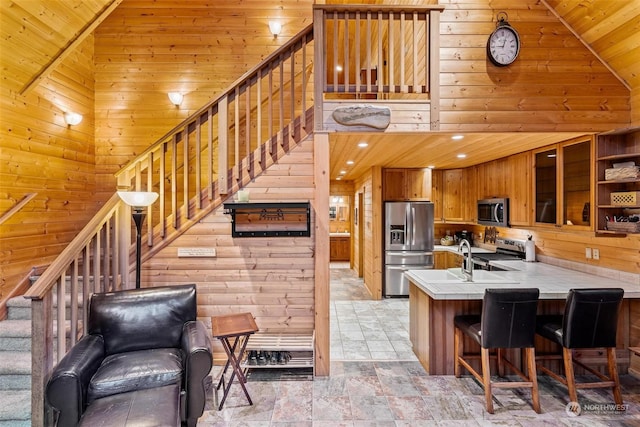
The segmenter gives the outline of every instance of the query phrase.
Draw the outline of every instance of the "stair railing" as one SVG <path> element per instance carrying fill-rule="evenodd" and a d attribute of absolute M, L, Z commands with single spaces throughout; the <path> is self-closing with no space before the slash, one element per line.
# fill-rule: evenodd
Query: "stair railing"
<path fill-rule="evenodd" d="M 312 101 L 313 31 L 310 25 L 234 83 L 231 88 L 211 101 L 169 132 L 116 174 L 118 189 L 153 191 L 160 193 L 159 201 L 147 209 L 145 244 L 141 256 L 144 261 L 218 206 L 228 197 L 266 169 L 313 131 Z M 104 206 L 42 274 L 24 296 L 31 300 L 32 320 L 32 426 L 51 425 L 52 415 L 44 403 L 44 389 L 55 362 L 59 361 L 83 334 L 89 297 L 91 293 L 133 288 L 132 271 L 135 266 L 135 255 L 130 209 L 115 193 Z M 66 300 L 71 301 L 68 316 Z"/>

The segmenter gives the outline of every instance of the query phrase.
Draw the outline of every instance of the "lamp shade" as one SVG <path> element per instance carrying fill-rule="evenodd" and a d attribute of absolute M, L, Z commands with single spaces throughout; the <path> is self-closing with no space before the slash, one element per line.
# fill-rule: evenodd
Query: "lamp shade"
<path fill-rule="evenodd" d="M 177 106 L 181 105 L 181 104 L 183 100 L 183 94 L 179 92 L 169 92 L 168 95 L 169 98 L 172 103 Z"/>
<path fill-rule="evenodd" d="M 274 21 L 269 21 L 269 27 L 272 34 L 276 37 L 279 35 L 282 29 L 282 25 L 280 22 Z"/>
<path fill-rule="evenodd" d="M 147 192 L 125 191 L 117 191 L 119 197 L 128 205 L 137 208 L 145 207 L 150 205 L 155 202 L 159 195 L 155 192 Z"/>
<path fill-rule="evenodd" d="M 68 125 L 73 126 L 77 125 L 82 121 L 83 117 L 81 114 L 71 112 L 67 112 L 64 116 L 65 121 Z"/>

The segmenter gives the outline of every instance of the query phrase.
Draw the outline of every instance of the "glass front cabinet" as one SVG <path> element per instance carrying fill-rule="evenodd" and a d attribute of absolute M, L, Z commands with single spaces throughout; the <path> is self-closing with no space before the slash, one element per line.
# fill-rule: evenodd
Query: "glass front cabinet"
<path fill-rule="evenodd" d="M 589 137 L 583 137 L 547 147 L 535 152 L 535 222 L 540 225 L 546 224 L 561 227 L 578 227 L 586 229 L 591 229 L 592 219 L 593 193 L 590 186 L 593 181 L 593 139 Z"/>

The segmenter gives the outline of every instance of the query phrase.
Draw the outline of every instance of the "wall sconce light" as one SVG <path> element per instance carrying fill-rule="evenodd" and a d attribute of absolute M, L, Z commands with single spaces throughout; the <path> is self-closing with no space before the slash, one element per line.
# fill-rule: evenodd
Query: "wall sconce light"
<path fill-rule="evenodd" d="M 70 112 L 68 112 L 64 114 L 64 119 L 68 126 L 74 126 L 79 124 L 83 120 L 83 116 L 81 114 Z"/>
<path fill-rule="evenodd" d="M 145 217 L 144 208 L 150 206 L 158 198 L 159 194 L 154 192 L 121 191 L 117 191 L 118 195 L 125 203 L 133 208 L 132 216 L 136 227 L 136 289 L 140 289 L 141 254 L 141 228 Z"/>
<path fill-rule="evenodd" d="M 282 29 L 282 25 L 280 22 L 274 21 L 269 21 L 269 26 L 270 30 L 274 37 L 275 38 L 277 38 L 280 33 Z"/>
<path fill-rule="evenodd" d="M 168 96 L 170 100 L 176 107 L 180 106 L 183 100 L 183 94 L 182 94 L 178 92 L 170 92 L 169 91 Z"/>

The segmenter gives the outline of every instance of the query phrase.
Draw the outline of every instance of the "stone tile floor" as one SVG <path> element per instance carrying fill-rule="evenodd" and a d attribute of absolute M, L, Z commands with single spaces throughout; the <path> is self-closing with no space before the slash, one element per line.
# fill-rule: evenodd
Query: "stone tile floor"
<path fill-rule="evenodd" d="M 546 426 L 640 426 L 640 381 L 629 375 L 622 375 L 624 403 L 628 405 L 624 413 L 607 412 L 602 405 L 613 403 L 610 390 L 580 390 L 579 395 L 583 410 L 580 416 L 569 416 L 565 410 L 568 400 L 566 389 L 545 375 L 539 375 L 540 398 L 543 414 L 537 414 L 531 409 L 530 394 L 527 390 L 507 389 L 494 391 L 494 415 L 485 411 L 483 390 L 469 374 L 459 379 L 452 376 L 428 376 L 411 350 L 408 333 L 408 299 L 372 300 L 360 280 L 343 263 L 331 268 L 331 376 L 313 378 L 308 372 L 289 370 L 250 370 L 247 386 L 255 405 L 249 406 L 239 385 L 235 383 L 222 411 L 216 411 L 213 391 L 205 413 L 198 424 L 202 426 L 354 426 Z M 222 367 L 216 365 L 213 374 L 215 381 Z"/>

